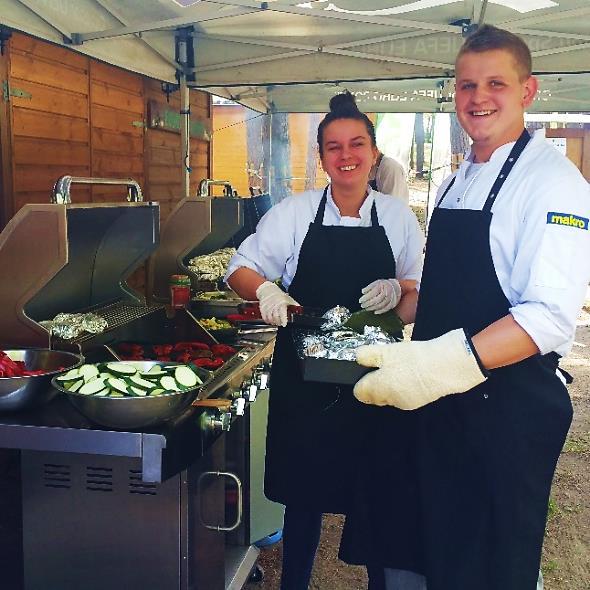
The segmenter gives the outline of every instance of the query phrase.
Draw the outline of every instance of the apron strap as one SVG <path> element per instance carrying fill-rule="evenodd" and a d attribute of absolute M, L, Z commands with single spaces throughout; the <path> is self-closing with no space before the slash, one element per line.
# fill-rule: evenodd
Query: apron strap
<path fill-rule="evenodd" d="M 531 137 L 527 130 L 525 128 L 513 147 L 491 189 L 485 204 L 482 210 L 484 212 L 490 212 L 494 202 L 503 185 L 516 162 L 524 150 Z"/>
<path fill-rule="evenodd" d="M 482 211 L 488 213 L 491 211 L 492 206 L 509 174 L 531 138 L 530 134 L 525 128 L 513 147 L 491 189 Z M 449 191 L 455 183 L 456 175 L 450 182 L 435 208 L 439 207 Z"/>
<path fill-rule="evenodd" d="M 317 210 L 314 222 L 319 225 L 323 225 L 323 221 L 326 203 L 327 202 L 327 198 L 328 184 L 325 188 Z"/>
<path fill-rule="evenodd" d="M 314 221 L 315 224 L 323 225 L 324 214 L 327 201 L 327 194 L 328 186 L 326 186 L 319 204 Z M 371 208 L 371 227 L 379 227 L 379 223 L 378 218 L 375 198 Z"/>

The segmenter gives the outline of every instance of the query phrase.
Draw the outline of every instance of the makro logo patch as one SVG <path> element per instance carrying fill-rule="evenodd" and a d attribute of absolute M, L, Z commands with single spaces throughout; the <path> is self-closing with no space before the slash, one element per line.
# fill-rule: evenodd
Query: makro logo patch
<path fill-rule="evenodd" d="M 553 224 L 578 228 L 584 230 L 588 230 L 589 226 L 589 219 L 579 216 L 567 213 L 555 212 L 547 212 L 547 224 Z"/>

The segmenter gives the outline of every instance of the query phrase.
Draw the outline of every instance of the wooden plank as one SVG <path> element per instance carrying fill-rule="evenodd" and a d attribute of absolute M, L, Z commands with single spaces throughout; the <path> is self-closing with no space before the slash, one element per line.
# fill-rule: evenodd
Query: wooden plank
<path fill-rule="evenodd" d="M 180 187 L 182 172 L 181 167 L 159 166 L 153 165 L 148 168 L 147 177 L 149 183 L 160 184 L 165 182 L 178 183 L 178 187 Z"/>
<path fill-rule="evenodd" d="M 156 147 L 152 147 L 147 150 L 149 165 L 180 165 L 182 161 L 182 157 L 180 149 L 175 149 Z"/>
<path fill-rule="evenodd" d="M 126 90 L 132 94 L 142 95 L 143 89 L 143 81 L 141 76 L 139 75 L 105 63 L 93 60 L 91 63 L 90 73 L 93 81 L 101 82 L 108 86 L 115 86 Z"/>
<path fill-rule="evenodd" d="M 97 151 L 93 152 L 92 170 L 94 175 L 104 177 L 118 177 L 123 178 L 140 174 L 143 175 L 143 160 L 141 155 L 129 155 L 125 158 L 118 157 L 107 152 Z"/>
<path fill-rule="evenodd" d="M 180 135 L 175 133 L 148 128 L 146 131 L 146 139 L 149 147 L 168 147 L 180 150 Z"/>
<path fill-rule="evenodd" d="M 47 165 L 54 166 L 88 166 L 90 163 L 90 152 L 88 144 L 80 143 L 66 142 L 58 140 L 36 139 L 17 137 L 15 136 L 13 146 L 15 165 L 24 165 L 28 164 L 34 168 Z"/>
<path fill-rule="evenodd" d="M 41 58 L 30 53 L 24 54 L 18 53 L 12 56 L 11 63 L 11 76 L 19 79 L 26 80 L 48 86 L 82 94 L 88 94 L 88 79 L 86 70 L 73 69 L 66 66 L 62 63 Z"/>
<path fill-rule="evenodd" d="M 120 110 L 117 110 L 99 105 L 91 104 L 91 115 L 92 127 L 106 129 L 123 134 L 127 134 L 137 136 L 143 136 L 143 128 L 132 124 L 138 120 L 138 114 Z"/>
<path fill-rule="evenodd" d="M 143 120 L 144 104 L 143 97 L 115 87 L 93 81 L 91 83 L 91 99 L 93 105 L 100 105 L 110 107 L 114 109 L 134 113 L 137 119 Z"/>
<path fill-rule="evenodd" d="M 113 154 L 131 155 L 141 155 L 143 147 L 143 141 L 141 137 L 126 134 L 124 135 L 116 132 L 98 128 L 94 128 L 92 136 L 92 145 L 93 149 L 105 152 L 109 152 Z"/>
<path fill-rule="evenodd" d="M 546 129 L 545 132 L 546 137 L 551 138 L 583 138 L 584 134 L 584 129 L 578 128 L 556 128 L 554 129 Z"/>
<path fill-rule="evenodd" d="M 568 137 L 566 140 L 566 154 L 568 158 L 575 164 L 577 168 L 581 171 L 582 167 L 583 147 L 583 138 L 579 137 Z"/>
<path fill-rule="evenodd" d="M 216 179 L 229 180 L 238 194 L 245 195 L 249 194 L 247 166 L 248 155 L 247 150 L 247 129 L 245 120 L 247 111 L 243 107 L 219 106 L 214 109 L 213 119 L 216 131 L 213 136 L 213 160 L 212 177 Z"/>
<path fill-rule="evenodd" d="M 11 86 L 18 88 L 31 95 L 29 98 L 21 97 L 10 97 L 14 108 L 24 108 L 30 110 L 66 115 L 85 120 L 87 119 L 88 105 L 88 98 L 87 96 L 61 89 L 50 88 L 46 86 L 17 78 L 10 79 Z"/>
<path fill-rule="evenodd" d="M 12 155 L 12 114 L 11 103 L 0 99 L 0 188 L 2 195 L 0 202 L 0 229 L 2 229 L 14 214 L 16 210 L 15 198 L 13 190 L 14 174 L 14 165 Z M 8 74 L 14 38 L 14 36 L 6 43 L 4 52 L 0 56 L 0 79 L 5 80 L 9 78 Z"/>
<path fill-rule="evenodd" d="M 86 120 L 57 114 L 51 114 L 40 111 L 32 111 L 21 108 L 18 108 L 13 110 L 13 132 L 15 136 L 62 140 L 78 142 L 88 142 L 90 138 L 90 131 Z"/>
<path fill-rule="evenodd" d="M 45 202 L 49 202 L 49 196 L 54 185 L 57 179 L 64 175 L 81 176 L 90 176 L 90 166 L 79 167 L 70 165 L 64 166 L 40 166 L 20 165 L 15 167 L 14 180 L 14 192 L 28 192 L 45 191 L 48 196 Z"/>
<path fill-rule="evenodd" d="M 11 39 L 11 43 L 14 53 L 22 52 L 31 53 L 43 59 L 52 60 L 74 68 L 83 69 L 87 70 L 88 66 L 89 58 L 86 56 L 69 49 L 49 43 L 45 41 L 30 36 L 15 32 Z"/>

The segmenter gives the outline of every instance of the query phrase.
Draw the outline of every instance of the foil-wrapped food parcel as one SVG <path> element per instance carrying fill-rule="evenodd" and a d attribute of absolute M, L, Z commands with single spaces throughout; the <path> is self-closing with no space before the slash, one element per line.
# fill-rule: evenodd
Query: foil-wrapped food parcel
<path fill-rule="evenodd" d="M 302 330 L 296 337 L 296 344 L 299 355 L 302 359 L 306 357 L 328 359 L 352 361 L 356 361 L 356 348 L 363 345 L 376 344 L 388 344 L 400 340 L 395 336 L 390 335 L 380 327 L 367 325 L 359 332 L 345 326 L 346 322 L 350 319 L 351 313 L 346 307 L 338 306 L 327 311 L 322 317 L 328 320 L 323 325 L 320 331 L 311 332 Z"/>
<path fill-rule="evenodd" d="M 59 313 L 53 319 L 39 322 L 52 335 L 65 340 L 74 339 L 85 333 L 97 334 L 102 332 L 109 326 L 105 318 L 93 313 Z"/>
<path fill-rule="evenodd" d="M 201 281 L 208 281 L 215 282 L 223 278 L 227 270 L 230 260 L 235 253 L 236 248 L 223 248 L 212 253 L 198 256 L 189 260 L 188 265 L 189 270 L 196 275 L 197 279 Z"/>

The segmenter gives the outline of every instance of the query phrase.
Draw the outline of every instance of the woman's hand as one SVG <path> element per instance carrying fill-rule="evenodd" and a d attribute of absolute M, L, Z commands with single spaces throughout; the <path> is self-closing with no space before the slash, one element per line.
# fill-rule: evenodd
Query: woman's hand
<path fill-rule="evenodd" d="M 402 289 L 400 283 L 395 279 L 379 279 L 371 283 L 362 289 L 362 295 L 359 300 L 362 308 L 367 310 L 372 311 L 376 314 L 382 314 L 396 307 L 400 300 L 402 295 Z"/>
<path fill-rule="evenodd" d="M 263 320 L 269 324 L 277 326 L 286 326 L 288 318 L 287 309 L 289 305 L 299 305 L 297 302 L 275 284 L 269 281 L 264 281 L 256 290 L 256 295 L 259 301 L 260 312 Z"/>

